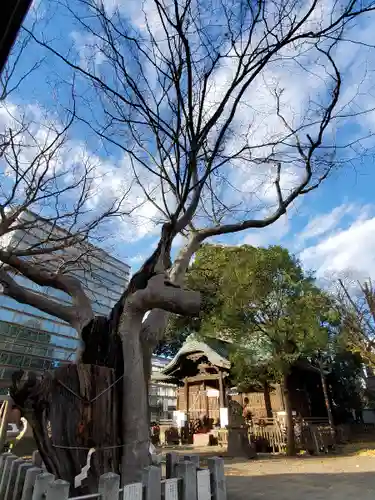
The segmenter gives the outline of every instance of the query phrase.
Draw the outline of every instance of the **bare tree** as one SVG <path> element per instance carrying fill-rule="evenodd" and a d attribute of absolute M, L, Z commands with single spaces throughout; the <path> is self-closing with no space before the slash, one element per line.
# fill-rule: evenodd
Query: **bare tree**
<path fill-rule="evenodd" d="M 135 15 L 132 8 L 101 0 L 59 1 L 59 8 L 69 13 L 84 40 L 80 53 L 73 49 L 67 51 L 55 41 L 29 31 L 31 38 L 86 80 L 85 98 L 77 97 L 77 116 L 107 144 L 122 151 L 146 201 L 155 208 L 162 223 L 161 235 L 156 249 L 133 277 L 109 319 L 84 317 L 78 327 L 85 342 L 82 363 L 114 369 L 121 406 L 116 417 L 119 427 L 118 443 L 113 444 L 112 464 L 122 463 L 122 482 L 133 481 L 149 460 L 148 445 L 149 439 L 147 390 L 153 350 L 164 334 L 169 312 L 198 315 L 200 300 L 195 293 L 183 289 L 184 274 L 194 253 L 207 238 L 269 226 L 282 217 L 298 198 L 319 187 L 335 168 L 350 161 L 364 145 L 358 138 L 347 144 L 334 143 L 335 125 L 357 113 L 340 101 L 342 78 L 339 60 L 343 44 L 357 41 L 352 33 L 356 23 L 375 8 L 375 3 L 343 0 L 330 5 L 318 0 L 307 2 L 292 1 L 176 0 L 151 0 L 144 2 Z M 38 426 L 40 448 L 51 471 L 71 481 L 85 462 L 88 447 L 97 446 L 98 462 L 103 469 L 114 466 L 100 461 L 105 446 L 86 434 L 78 438 L 71 432 L 68 444 L 56 447 L 40 423 L 49 419 L 52 428 L 60 429 L 67 412 L 56 412 L 45 384 L 25 385 L 15 382 L 14 398 L 23 409 L 33 407 L 34 432 Z M 293 108 L 294 94 L 277 82 L 277 70 L 285 66 L 291 71 L 299 68 L 306 77 L 303 105 Z M 170 255 L 173 240 L 180 232 L 187 236 L 187 244 L 172 263 Z M 73 292 L 67 283 L 53 282 L 39 273 L 37 280 Z M 256 106 L 262 88 L 269 97 L 263 114 Z M 28 270 L 0 254 L 1 260 L 34 278 Z M 308 87 L 308 77 L 313 73 L 321 85 Z M 71 449 L 75 446 L 87 451 L 72 457 Z M 70 460 L 71 468 L 62 466 Z"/>
<path fill-rule="evenodd" d="M 375 289 L 371 279 L 362 282 L 351 283 L 340 279 L 338 293 L 336 294 L 337 306 L 341 314 L 342 320 L 342 331 L 343 339 L 350 349 L 361 354 L 362 359 L 371 367 L 374 365 L 375 359 L 374 349 L 375 341 Z"/>

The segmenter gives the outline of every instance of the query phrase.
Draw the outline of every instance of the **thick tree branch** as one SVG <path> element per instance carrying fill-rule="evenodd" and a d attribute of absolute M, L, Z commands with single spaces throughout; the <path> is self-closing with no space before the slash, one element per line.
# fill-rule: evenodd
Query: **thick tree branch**
<path fill-rule="evenodd" d="M 76 319 L 73 313 L 73 307 L 65 306 L 57 302 L 25 288 L 21 286 L 4 270 L 0 268 L 0 282 L 3 288 L 3 295 L 10 297 L 21 303 L 30 305 L 46 313 L 57 317 L 70 324 L 74 323 Z"/>
<path fill-rule="evenodd" d="M 142 344 L 149 349 L 153 349 L 162 338 L 171 313 L 161 309 L 153 309 L 149 314 L 142 324 L 141 334 Z M 200 234 L 193 233 L 186 245 L 181 249 L 168 272 L 168 278 L 171 283 L 182 288 L 185 275 L 192 257 L 199 248 L 201 244 Z"/>
<path fill-rule="evenodd" d="M 9 252 L 0 249 L 0 260 L 35 283 L 41 286 L 51 287 L 62 291 L 68 294 L 72 299 L 73 304 L 70 309 L 70 315 L 68 321 L 79 332 L 90 322 L 93 317 L 93 312 L 91 302 L 85 293 L 82 285 L 78 279 L 74 277 L 66 275 L 51 273 L 28 261 L 21 259 Z M 64 310 L 62 320 L 67 321 L 66 313 Z M 55 315 L 60 318 L 57 309 Z M 22 296 L 26 299 L 27 293 Z M 20 289 L 16 293 L 21 294 Z M 9 288 L 9 283 L 5 283 Z"/>
<path fill-rule="evenodd" d="M 171 284 L 167 276 L 164 274 L 158 274 L 149 279 L 147 287 L 145 289 L 137 291 L 128 298 L 127 303 L 127 308 L 131 307 L 144 313 L 152 309 L 162 309 L 172 313 L 186 315 L 195 315 L 199 314 L 200 308 L 200 293 L 182 289 Z"/>

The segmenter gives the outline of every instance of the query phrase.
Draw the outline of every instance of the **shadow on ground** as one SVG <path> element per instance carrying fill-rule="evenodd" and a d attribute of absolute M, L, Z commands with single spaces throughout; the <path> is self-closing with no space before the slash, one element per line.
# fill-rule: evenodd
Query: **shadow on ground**
<path fill-rule="evenodd" d="M 329 500 L 373 500 L 375 495 L 375 460 L 374 462 L 374 472 L 310 473 L 299 473 L 269 474 L 254 476 L 243 476 L 232 474 L 227 477 L 228 500 Z"/>

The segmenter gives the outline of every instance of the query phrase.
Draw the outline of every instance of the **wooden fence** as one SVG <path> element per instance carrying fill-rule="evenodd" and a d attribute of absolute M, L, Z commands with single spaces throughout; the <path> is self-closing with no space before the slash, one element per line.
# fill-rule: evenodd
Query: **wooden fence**
<path fill-rule="evenodd" d="M 296 423 L 295 428 L 295 434 L 296 444 L 299 449 L 308 451 L 317 454 L 328 452 L 335 444 L 343 441 L 343 433 L 336 427 L 336 439 L 334 439 L 334 435 L 330 426 L 326 423 L 326 419 L 307 419 Z M 285 453 L 287 442 L 286 430 L 280 426 L 280 423 L 272 419 L 263 419 L 263 423 L 252 423 L 248 427 L 248 434 L 249 442 L 254 444 L 257 452 L 264 453 L 270 452 L 275 453 Z M 220 446 L 226 447 L 228 443 L 228 429 L 214 430 L 214 434 Z"/>
<path fill-rule="evenodd" d="M 199 457 L 194 455 L 180 456 L 174 453 L 167 453 L 165 467 L 166 471 L 165 478 L 162 477 L 162 466 L 149 466 L 142 471 L 142 482 L 128 485 L 120 489 L 120 476 L 114 473 L 108 473 L 100 476 L 98 492 L 93 494 L 74 497 L 69 496 L 70 484 L 63 480 L 57 479 L 51 474 L 45 471 L 36 454 L 32 460 L 26 460 L 8 452 L 0 455 L 0 500 L 80 500 L 91 499 L 116 500 L 227 500 L 223 458 L 214 458 L 207 459 L 207 468 L 200 468 Z"/>

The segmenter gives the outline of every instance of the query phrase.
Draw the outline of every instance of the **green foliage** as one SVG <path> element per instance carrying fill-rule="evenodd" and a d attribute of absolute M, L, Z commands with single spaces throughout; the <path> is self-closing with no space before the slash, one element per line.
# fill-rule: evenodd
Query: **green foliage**
<path fill-rule="evenodd" d="M 197 331 L 206 336 L 216 336 L 233 341 L 238 347 L 231 356 L 233 361 L 234 371 L 238 383 L 262 382 L 266 379 L 278 379 L 297 358 L 309 356 L 316 349 L 323 348 L 327 342 L 331 311 L 329 299 L 314 283 L 313 277 L 304 273 L 298 261 L 285 249 L 278 246 L 272 246 L 268 248 L 257 248 L 246 245 L 238 247 L 215 246 L 206 244 L 199 250 L 187 276 L 187 287 L 200 291 L 203 299 L 203 308 L 200 317 L 196 319 L 173 317 L 169 326 L 169 332 L 177 332 L 177 337 L 181 340 L 190 332 Z"/>
<path fill-rule="evenodd" d="M 330 388 L 330 393 L 332 401 L 333 410 L 335 414 L 335 418 L 337 422 L 346 421 L 352 409 L 357 410 L 361 409 L 363 405 L 363 391 L 359 383 L 363 369 L 363 362 L 361 356 L 357 353 L 353 353 L 344 349 L 336 350 L 335 358 L 333 358 L 329 373 L 327 377 L 327 382 Z"/>

